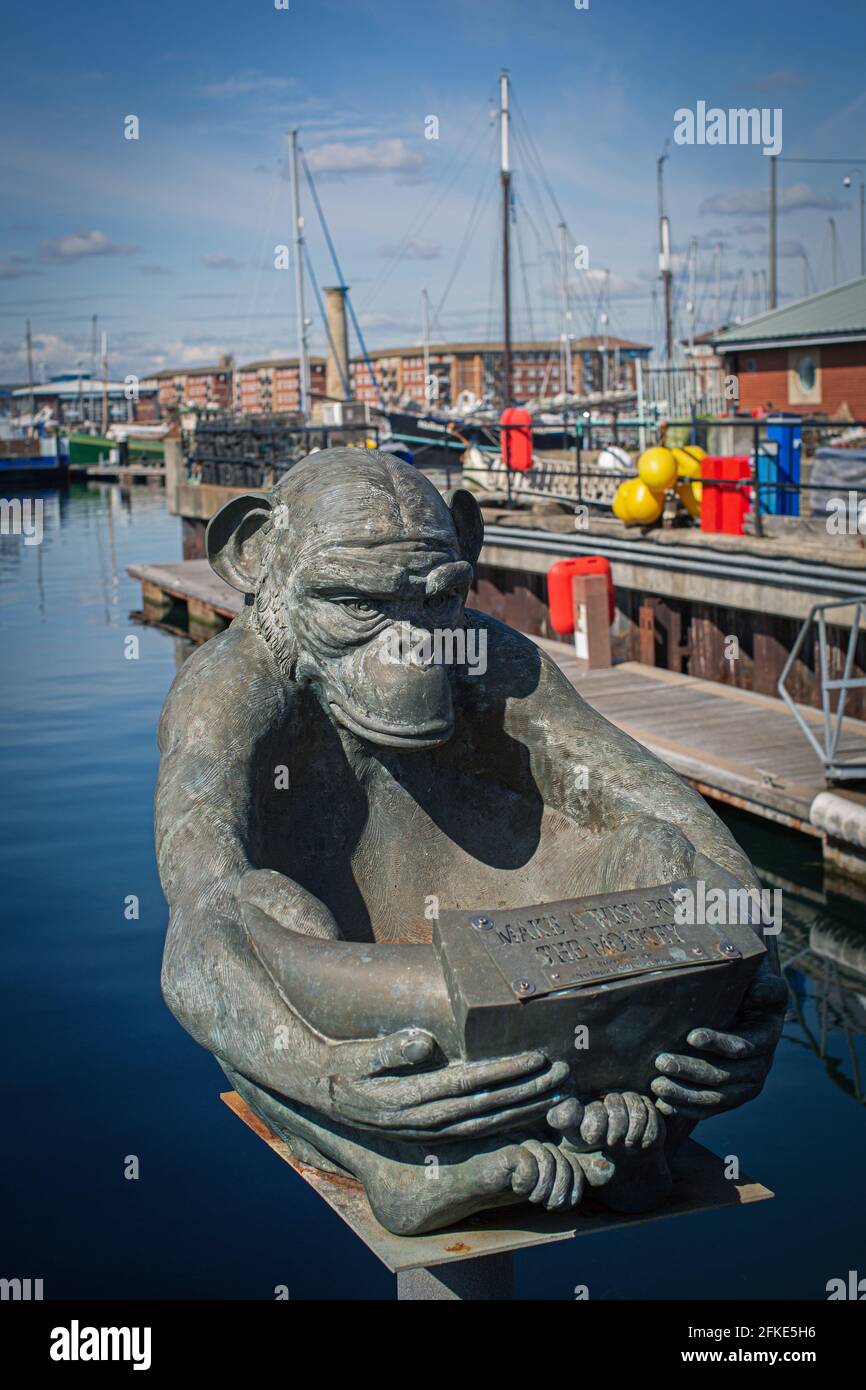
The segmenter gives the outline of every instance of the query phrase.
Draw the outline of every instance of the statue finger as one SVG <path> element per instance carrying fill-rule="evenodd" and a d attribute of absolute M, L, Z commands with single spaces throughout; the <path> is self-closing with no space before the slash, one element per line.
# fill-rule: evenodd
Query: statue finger
<path fill-rule="evenodd" d="M 728 1058 L 743 1059 L 755 1055 L 757 1050 L 751 1034 L 753 1030 L 744 1030 L 737 1035 L 706 1028 L 695 1028 L 687 1036 L 686 1041 L 690 1046 Z"/>
<path fill-rule="evenodd" d="M 571 1189 L 568 1201 L 569 1207 L 574 1208 L 580 1203 L 585 1185 L 585 1176 L 577 1154 L 572 1150 L 566 1148 L 560 1151 L 571 1170 Z"/>
<path fill-rule="evenodd" d="M 642 1095 L 634 1092 L 624 1092 L 622 1098 L 626 1107 L 628 1118 L 628 1124 L 625 1139 L 625 1147 L 631 1147 L 639 1143 L 643 1136 L 646 1126 L 647 1114 Z"/>
<path fill-rule="evenodd" d="M 654 1144 L 664 1132 L 664 1125 L 657 1107 L 649 1097 L 642 1097 L 646 1113 L 646 1127 L 642 1141 L 642 1147 L 647 1150 Z"/>
<path fill-rule="evenodd" d="M 496 1086 L 538 1073 L 536 1081 L 551 1090 L 567 1074 L 568 1068 L 565 1062 L 550 1064 L 544 1053 L 533 1051 L 511 1057 L 476 1063 L 455 1063 L 434 1072 L 407 1078 L 407 1095 L 419 1101 L 450 1097 L 465 1097 L 476 1093 L 487 1092 Z"/>
<path fill-rule="evenodd" d="M 604 1104 L 599 1101 L 594 1101 L 587 1106 L 580 1128 L 580 1136 L 584 1143 L 591 1148 L 597 1148 L 607 1135 L 608 1123 L 608 1116 Z"/>
<path fill-rule="evenodd" d="M 752 1100 L 759 1091 L 760 1087 L 752 1085 L 726 1087 L 724 1095 L 720 1097 L 720 1104 L 713 1102 L 708 1105 L 705 1097 L 713 1093 L 689 1091 L 682 1087 L 683 1096 L 688 1096 L 688 1100 L 672 1098 L 666 1101 L 660 1097 L 655 1104 L 663 1116 L 673 1116 L 697 1120 L 706 1119 L 714 1107 L 726 1110 L 735 1108 Z"/>
<path fill-rule="evenodd" d="M 696 1107 L 705 1111 L 725 1104 L 725 1098 L 720 1091 L 708 1089 L 696 1089 L 684 1086 L 666 1077 L 655 1077 L 651 1083 L 651 1089 L 655 1095 L 677 1106 L 678 1110 L 680 1104 Z"/>
<path fill-rule="evenodd" d="M 431 1056 L 436 1047 L 435 1039 L 421 1029 L 403 1030 L 380 1041 L 374 1064 L 368 1063 L 365 1076 L 346 1079 L 343 1075 L 334 1078 L 335 1083 L 343 1082 L 361 1097 L 369 1094 L 383 1107 L 396 1111 L 444 1098 L 465 1097 L 473 1093 L 485 1093 L 502 1082 L 545 1069 L 533 1082 L 537 1090 L 554 1090 L 567 1074 L 568 1068 L 565 1062 L 549 1064 L 544 1054 L 537 1052 L 521 1054 L 516 1057 L 477 1064 L 453 1064 L 431 1071 L 400 1076 L 384 1074 L 406 1065 L 406 1051 L 413 1065 L 416 1047 Z"/>
<path fill-rule="evenodd" d="M 409 1028 L 400 1030 L 379 1040 L 373 1045 L 372 1062 L 367 1062 L 366 1073 L 373 1076 L 408 1066 L 418 1066 L 430 1061 L 436 1050 L 435 1039 L 427 1032 L 421 1029 Z M 345 1044 L 347 1051 L 355 1046 L 366 1051 L 369 1058 L 369 1044 L 364 1043 L 359 1045 Z"/>
<path fill-rule="evenodd" d="M 397 1115 L 391 1112 L 380 1116 L 380 1123 L 371 1120 L 368 1112 L 346 1110 L 344 1115 L 359 1127 L 378 1134 L 387 1133 L 390 1138 L 428 1143 L 433 1135 L 442 1140 L 463 1139 L 471 1140 L 511 1130 L 524 1130 L 542 1121 L 549 1107 L 549 1099 L 540 1099 L 523 1105 L 486 1113 L 450 1122 L 445 1121 L 435 1106 L 420 1116 L 416 1109 Z"/>
<path fill-rule="evenodd" d="M 561 1132 L 578 1131 L 584 1114 L 584 1106 L 574 1097 L 570 1097 L 555 1106 L 549 1111 L 546 1117 L 547 1122 L 550 1127 Z"/>
<path fill-rule="evenodd" d="M 558 1210 L 566 1205 L 571 1194 L 572 1186 L 572 1169 L 563 1150 L 554 1143 L 549 1143 L 544 1146 L 553 1154 L 555 1165 L 555 1178 L 552 1189 L 545 1205 L 548 1210 Z"/>
<path fill-rule="evenodd" d="M 537 1163 L 539 1176 L 535 1186 L 527 1199 L 534 1204 L 546 1203 L 553 1189 L 557 1174 L 557 1167 L 553 1152 L 550 1147 L 536 1140 L 529 1139 L 524 1145 Z"/>
<path fill-rule="evenodd" d="M 607 1146 L 613 1146 L 621 1142 L 627 1132 L 629 1124 L 629 1113 L 623 1096 L 619 1093 L 610 1093 L 604 1097 L 604 1105 L 608 1115 L 607 1138 Z"/>
<path fill-rule="evenodd" d="M 677 1054 L 662 1053 L 655 1059 L 655 1063 L 661 1073 L 667 1076 L 703 1084 L 720 1084 L 730 1080 L 730 1069 L 723 1069 L 702 1058 L 685 1056 Z"/>
<path fill-rule="evenodd" d="M 401 1113 L 422 1116 L 432 1109 L 446 1122 L 493 1110 L 500 1110 L 547 1095 L 547 1104 L 550 1108 L 551 1099 L 547 1094 L 553 1087 L 562 1083 L 568 1075 L 568 1065 L 564 1062 L 555 1062 L 541 1075 L 511 1086 L 456 1096 L 431 1097 L 430 1092 L 425 1090 L 420 1093 L 421 1098 L 411 1100 L 401 1106 Z M 553 1099 L 556 1103 L 563 1098 L 555 1094 Z"/>
<path fill-rule="evenodd" d="M 513 1144 L 508 1148 L 506 1162 L 511 1174 L 511 1188 L 516 1195 L 527 1198 L 535 1186 L 538 1180 L 538 1167 L 534 1158 L 524 1144 Z"/>

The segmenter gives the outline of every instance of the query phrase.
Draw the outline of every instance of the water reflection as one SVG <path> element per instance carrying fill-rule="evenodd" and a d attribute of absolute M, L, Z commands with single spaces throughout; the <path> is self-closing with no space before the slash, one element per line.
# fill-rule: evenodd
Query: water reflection
<path fill-rule="evenodd" d="M 793 1043 L 806 1046 L 821 1060 L 827 1078 L 841 1091 L 863 1105 L 864 1094 L 857 1052 L 857 1039 L 866 1036 L 866 937 L 855 929 L 832 919 L 826 910 L 788 898 L 785 930 L 779 947 L 783 973 L 789 985 L 791 1008 L 789 1017 L 796 1021 L 797 1032 L 786 1034 Z M 818 1021 L 811 1022 L 811 1002 Z"/>

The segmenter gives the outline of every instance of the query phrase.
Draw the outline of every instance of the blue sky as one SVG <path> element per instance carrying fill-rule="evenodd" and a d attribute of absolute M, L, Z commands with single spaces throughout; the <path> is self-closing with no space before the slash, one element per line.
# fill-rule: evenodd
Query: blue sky
<path fill-rule="evenodd" d="M 602 270 L 611 271 L 611 332 L 650 341 L 657 266 L 656 161 L 680 107 L 781 107 L 784 155 L 866 160 L 866 91 L 862 77 L 866 14 L 859 0 L 592 0 L 586 12 L 565 0 L 296 0 L 280 12 L 271 0 L 190 0 L 72 4 L 45 0 L 7 13 L 0 163 L 0 381 L 24 380 L 23 325 L 32 319 L 36 364 L 49 372 L 90 365 L 91 314 L 108 334 L 113 373 L 208 361 L 225 350 L 241 361 L 296 351 L 293 275 L 273 268 L 273 247 L 291 238 L 284 132 L 297 124 L 370 347 L 420 340 L 420 287 L 429 289 L 435 336 L 486 338 L 499 324 L 496 235 L 495 130 L 489 122 L 500 67 L 509 68 L 521 117 L 516 123 L 515 329 L 520 336 L 557 333 L 555 225 L 559 219 L 523 131 L 529 129 L 573 241 L 589 247 L 590 271 L 571 274 L 575 332 L 597 328 Z M 692 236 L 699 238 L 699 329 L 714 320 L 713 247 L 722 241 L 723 318 L 737 283 L 753 305 L 766 261 L 767 160 L 755 146 L 675 146 L 664 170 L 678 268 Z M 780 164 L 780 289 L 785 298 L 802 294 L 805 250 L 814 287 L 831 284 L 829 216 L 838 224 L 839 279 L 859 273 L 857 185 L 842 187 L 843 166 Z M 304 198 L 310 249 L 319 285 L 335 282 L 308 197 Z M 307 290 L 314 348 L 324 344 L 314 300 Z M 679 274 L 677 327 L 684 333 L 685 274 Z M 140 139 L 124 140 L 124 117 L 138 115 Z M 425 140 L 425 118 L 438 117 L 439 140 Z"/>

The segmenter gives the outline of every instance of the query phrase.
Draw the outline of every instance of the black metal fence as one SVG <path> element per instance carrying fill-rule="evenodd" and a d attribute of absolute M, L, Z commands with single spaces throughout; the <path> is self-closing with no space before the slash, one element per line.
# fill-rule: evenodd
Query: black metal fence
<path fill-rule="evenodd" d="M 299 415 L 250 415 L 215 414 L 199 417 L 187 458 L 187 473 L 191 481 L 258 490 L 269 488 L 293 465 L 315 449 L 341 444 L 363 444 L 369 436 L 378 440 L 378 429 L 366 425 L 333 427 L 304 425 Z"/>
<path fill-rule="evenodd" d="M 799 455 L 813 455 L 828 436 L 839 436 L 843 430 L 866 429 L 866 421 L 839 421 L 791 415 L 754 418 L 744 416 L 668 419 L 666 437 L 671 447 L 697 444 L 710 453 L 711 431 L 730 426 L 739 433 L 739 443 L 725 452 L 750 457 L 750 477 L 734 482 L 727 478 L 706 477 L 703 481 L 725 487 L 750 487 L 753 491 L 757 516 L 811 513 L 813 495 L 822 503 L 833 495 L 853 494 L 853 506 L 866 505 L 866 481 L 861 485 L 838 482 L 819 483 L 804 480 Z M 543 461 L 519 476 L 504 468 L 501 459 L 505 431 L 526 429 L 525 425 L 486 423 L 483 429 L 489 442 L 472 441 L 476 452 L 491 459 L 488 464 L 473 461 L 472 472 L 486 474 L 490 483 L 500 484 L 510 504 L 518 491 L 544 492 L 576 504 L 610 511 L 611 502 L 592 495 L 584 486 L 598 479 L 614 486 L 634 472 L 595 468 L 583 456 L 616 444 L 636 454 L 643 443 L 649 448 L 658 429 L 657 419 L 618 418 L 594 420 L 585 412 L 578 416 L 562 415 L 561 425 L 533 426 L 534 453 L 541 435 L 550 451 L 573 456 L 571 469 L 555 463 L 555 478 L 574 484 L 565 491 L 531 486 L 544 471 Z M 451 471 L 450 453 L 454 460 L 467 449 L 466 439 L 440 439 L 434 447 L 441 451 L 441 465 Z M 406 433 L 395 436 L 410 444 L 431 447 L 429 441 Z M 862 470 L 866 480 L 866 461 Z"/>

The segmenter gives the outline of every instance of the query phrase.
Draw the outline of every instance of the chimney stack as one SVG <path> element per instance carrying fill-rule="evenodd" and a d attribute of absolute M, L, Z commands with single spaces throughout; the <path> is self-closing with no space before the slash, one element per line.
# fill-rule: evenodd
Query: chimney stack
<path fill-rule="evenodd" d="M 328 397 L 338 400 L 351 399 L 351 382 L 349 369 L 348 338 L 346 312 L 346 297 L 348 286 L 341 285 L 324 288 L 329 334 L 325 390 Z"/>

